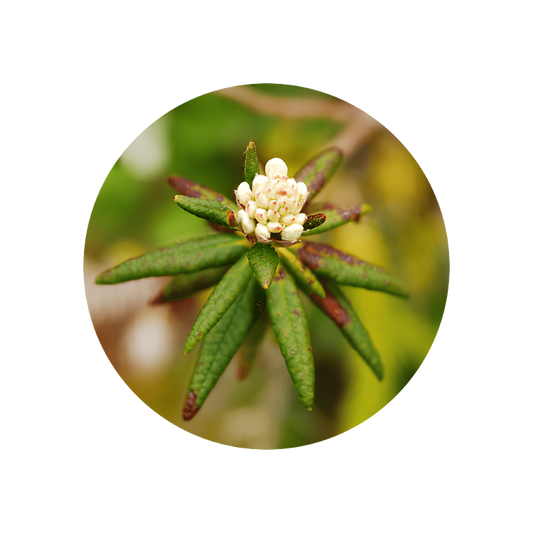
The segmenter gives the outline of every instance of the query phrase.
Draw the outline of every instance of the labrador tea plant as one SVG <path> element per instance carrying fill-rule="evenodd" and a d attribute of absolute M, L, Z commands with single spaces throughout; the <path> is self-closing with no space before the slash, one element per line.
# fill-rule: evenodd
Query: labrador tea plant
<path fill-rule="evenodd" d="M 168 182 L 179 192 L 174 198 L 176 205 L 193 215 L 206 219 L 218 233 L 157 250 L 127 261 L 100 274 L 96 279 L 97 284 L 113 284 L 153 276 L 174 276 L 152 303 L 165 303 L 189 297 L 198 291 L 215 286 L 197 318 L 185 344 L 185 355 L 202 343 L 190 383 L 183 413 L 184 420 L 193 419 L 240 346 L 238 376 L 243 379 L 250 370 L 260 339 L 254 325 L 263 314 L 268 315 L 289 373 L 301 402 L 308 409 L 312 408 L 314 396 L 314 364 L 308 324 L 298 288 L 328 317 L 333 321 L 350 344 L 369 366 L 380 381 L 384 375 L 382 363 L 368 333 L 340 287 L 344 285 L 385 292 L 397 296 L 407 296 L 399 282 L 380 268 L 325 244 L 300 240 L 338 227 L 351 221 L 357 221 L 372 209 L 365 204 L 343 208 L 326 203 L 317 214 L 311 203 L 342 162 L 342 152 L 336 148 L 327 149 L 309 162 L 291 180 L 286 164 L 279 158 L 271 159 L 265 166 L 265 175 L 261 174 L 255 144 L 251 140 L 244 154 L 244 181 L 235 189 L 235 201 L 204 186 L 181 177 L 169 177 Z"/>

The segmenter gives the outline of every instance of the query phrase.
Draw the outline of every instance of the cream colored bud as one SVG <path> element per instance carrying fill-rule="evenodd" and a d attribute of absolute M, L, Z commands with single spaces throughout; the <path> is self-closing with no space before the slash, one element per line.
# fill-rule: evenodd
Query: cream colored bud
<path fill-rule="evenodd" d="M 282 177 L 283 176 L 287 176 L 288 168 L 284 161 L 279 158 L 274 158 L 269 160 L 265 166 L 265 172 L 269 179 L 274 179 L 278 176 Z"/>
<path fill-rule="evenodd" d="M 296 202 L 295 201 L 296 199 L 292 197 L 289 197 L 286 202 L 286 203 L 285 207 L 289 208 L 289 210 L 291 213 Z"/>
<path fill-rule="evenodd" d="M 291 211 L 293 214 L 297 214 L 300 213 L 301 209 L 302 209 L 303 205 L 300 201 L 296 201 L 291 207 Z"/>
<path fill-rule="evenodd" d="M 258 187 L 269 181 L 269 177 L 262 175 L 256 175 L 252 182 L 252 190 L 254 190 Z"/>
<path fill-rule="evenodd" d="M 241 226 L 244 233 L 249 234 L 253 234 L 256 226 L 254 219 L 253 221 L 244 210 L 239 210 L 237 214 L 237 219 Z"/>
<path fill-rule="evenodd" d="M 234 191 L 237 202 L 243 207 L 245 206 L 247 202 L 252 198 L 252 192 L 247 182 L 242 182 L 236 191 Z"/>
<path fill-rule="evenodd" d="M 269 200 L 267 196 L 262 192 L 259 192 L 259 193 L 255 195 L 255 201 L 258 207 L 263 208 L 263 209 L 269 207 Z"/>
<path fill-rule="evenodd" d="M 249 200 L 251 201 L 248 201 L 245 208 L 246 212 L 250 218 L 254 218 L 255 217 L 255 213 L 257 209 L 257 205 L 255 201 Z"/>
<path fill-rule="evenodd" d="M 290 211 L 288 207 L 281 207 L 278 211 L 280 215 L 280 216 L 284 216 L 289 214 Z"/>
<path fill-rule="evenodd" d="M 268 230 L 272 233 L 277 233 L 281 232 L 284 227 L 283 225 L 278 222 L 268 222 L 267 225 L 266 224 Z"/>
<path fill-rule="evenodd" d="M 267 227 L 266 225 L 260 223 L 256 225 L 255 230 L 256 235 L 264 239 L 270 239 L 270 232 Z"/>
<path fill-rule="evenodd" d="M 262 208 L 258 208 L 255 213 L 255 219 L 256 219 L 258 223 L 267 225 L 267 212 L 266 210 Z"/>
<path fill-rule="evenodd" d="M 270 221 L 277 222 L 279 221 L 280 217 L 279 213 L 277 211 L 270 209 L 267 212 L 267 217 Z"/>
<path fill-rule="evenodd" d="M 303 226 L 299 224 L 292 224 L 286 227 L 281 233 L 282 239 L 288 241 L 294 241 L 298 239 L 303 231 Z M 256 231 L 257 233 L 257 228 Z"/>
<path fill-rule="evenodd" d="M 300 213 L 295 215 L 294 216 L 294 223 L 296 223 L 302 225 L 306 222 L 307 218 L 306 214 L 302 213 Z"/>
<path fill-rule="evenodd" d="M 279 205 L 278 201 L 276 200 L 271 200 L 269 203 L 269 208 L 274 211 L 276 211 L 278 209 Z"/>
<path fill-rule="evenodd" d="M 298 194 L 300 194 L 303 198 L 303 196 L 307 197 L 308 192 L 306 184 L 303 182 L 298 182 L 297 184 L 298 190 Z"/>
<path fill-rule="evenodd" d="M 290 214 L 282 217 L 281 217 L 280 221 L 285 225 L 290 225 L 296 222 L 295 217 L 295 216 Z"/>

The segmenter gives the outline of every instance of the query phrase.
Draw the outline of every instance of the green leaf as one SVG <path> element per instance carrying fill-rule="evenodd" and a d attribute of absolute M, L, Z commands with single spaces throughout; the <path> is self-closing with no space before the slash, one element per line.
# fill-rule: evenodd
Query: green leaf
<path fill-rule="evenodd" d="M 310 267 L 314 272 L 333 280 L 340 284 L 380 291 L 399 296 L 407 296 L 406 292 L 397 279 L 385 273 L 381 267 L 365 262 L 349 254 L 340 251 L 326 244 L 312 243 L 306 243 L 296 252 L 301 261 Z"/>
<path fill-rule="evenodd" d="M 214 200 L 219 202 L 223 205 L 235 211 L 239 209 L 236 203 L 222 194 L 215 191 L 207 187 L 181 177 L 175 176 L 168 177 L 168 183 L 181 195 L 194 198 L 206 200 Z"/>
<path fill-rule="evenodd" d="M 346 208 L 333 207 L 333 206 L 323 210 L 323 215 L 325 215 L 325 219 L 324 223 L 316 227 L 306 230 L 305 226 L 301 237 L 313 235 L 329 231 L 347 223 L 351 221 L 358 221 L 360 217 L 370 212 L 372 207 L 364 203 L 362 206 L 356 205 Z"/>
<path fill-rule="evenodd" d="M 273 279 L 279 263 L 279 256 L 278 254 L 271 244 L 256 242 L 250 249 L 247 254 L 250 265 L 257 281 L 264 289 L 268 289 Z"/>
<path fill-rule="evenodd" d="M 282 354 L 285 359 L 288 370 L 302 404 L 309 409 L 312 408 L 314 396 L 314 363 L 307 320 L 304 308 L 297 291 L 295 282 L 291 275 L 280 266 L 268 291 L 266 291 L 267 309 L 275 335 L 278 341 Z"/>
<path fill-rule="evenodd" d="M 198 217 L 203 218 L 211 222 L 219 225 L 233 228 L 237 228 L 238 224 L 234 211 L 230 209 L 216 200 L 207 200 L 196 198 L 192 198 L 181 195 L 177 195 L 173 197 L 177 205 L 186 211 Z"/>
<path fill-rule="evenodd" d="M 252 279 L 252 271 L 249 267 L 247 256 L 242 256 L 227 272 L 215 288 L 202 308 L 190 333 L 187 339 L 185 347 L 185 354 L 189 353 L 202 339 L 220 319 L 226 312 L 241 292 Z"/>
<path fill-rule="evenodd" d="M 301 288 L 308 294 L 315 294 L 323 298 L 326 296 L 324 289 L 319 281 L 311 270 L 297 258 L 293 252 L 285 248 L 280 248 L 279 251 L 283 265 L 293 276 Z"/>
<path fill-rule="evenodd" d="M 179 244 L 157 250 L 127 261 L 100 274 L 94 281 L 98 284 L 113 284 L 147 277 L 172 275 L 195 272 L 209 268 L 232 264 L 250 248 L 246 240 L 234 234 L 217 234 Z"/>
<path fill-rule="evenodd" d="M 174 277 L 150 303 L 154 304 L 170 302 L 181 300 L 189 297 L 193 295 L 197 292 L 215 285 L 224 275 L 228 271 L 228 266 L 221 266 L 193 273 L 185 274 L 181 274 Z"/>
<path fill-rule="evenodd" d="M 252 188 L 252 182 L 256 175 L 260 173 L 259 163 L 257 155 L 255 143 L 251 140 L 248 145 L 244 154 L 245 158 L 244 167 L 244 174 L 245 180 Z"/>
<path fill-rule="evenodd" d="M 261 316 L 257 302 L 261 299 L 263 291 L 253 282 L 248 284 L 235 300 L 231 306 L 211 330 L 206 335 L 188 388 L 189 394 L 183 413 L 184 420 L 190 420 L 198 411 L 228 365 L 256 321 Z"/>
<path fill-rule="evenodd" d="M 342 162 L 343 155 L 341 150 L 333 147 L 325 150 L 306 164 L 294 177 L 298 181 L 303 181 L 306 185 L 309 193 L 305 204 L 303 210 L 316 195 L 331 178 Z"/>
<path fill-rule="evenodd" d="M 338 327 L 349 343 L 359 354 L 372 370 L 380 381 L 383 377 L 383 365 L 367 331 L 353 309 L 350 303 L 336 283 L 332 281 L 322 280 L 323 284 L 326 289 L 326 297 L 322 298 L 316 295 L 311 295 L 312 300 Z"/>

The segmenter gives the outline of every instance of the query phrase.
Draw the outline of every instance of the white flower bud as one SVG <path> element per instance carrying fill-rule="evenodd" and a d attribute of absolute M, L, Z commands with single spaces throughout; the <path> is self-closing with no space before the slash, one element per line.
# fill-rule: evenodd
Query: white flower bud
<path fill-rule="evenodd" d="M 298 188 L 298 194 L 302 196 L 303 197 L 307 198 L 307 196 L 308 192 L 306 184 L 303 182 L 298 182 L 297 186 Z"/>
<path fill-rule="evenodd" d="M 271 233 L 281 233 L 281 239 L 292 243 L 296 241 L 303 231 L 303 225 L 308 218 L 305 214 L 300 212 L 307 199 L 308 191 L 305 183 L 287 177 L 288 170 L 287 166 L 280 158 L 274 158 L 267 163 L 265 169 L 266 176 L 257 174 L 254 178 L 251 189 L 247 183 L 243 181 L 235 192 L 237 201 L 243 209 L 236 214 L 243 232 L 250 234 L 254 234 L 259 242 L 271 242 Z"/>
<path fill-rule="evenodd" d="M 254 179 L 252 183 L 252 189 L 254 194 L 256 194 L 261 191 L 264 184 L 268 182 L 269 178 L 265 176 L 261 175 L 257 175 Z"/>
<path fill-rule="evenodd" d="M 285 225 L 290 225 L 296 222 L 295 216 L 290 214 L 282 217 L 281 217 L 280 221 Z"/>
<path fill-rule="evenodd" d="M 267 223 L 267 213 L 266 209 L 258 208 L 255 213 L 255 219 L 256 219 L 258 223 L 266 225 Z"/>
<path fill-rule="evenodd" d="M 256 226 L 255 221 L 250 218 L 247 213 L 243 210 L 239 210 L 237 214 L 237 219 L 241 226 L 244 233 L 249 234 L 253 234 Z"/>
<path fill-rule="evenodd" d="M 281 233 L 282 239 L 288 241 L 296 241 L 300 236 L 303 231 L 303 226 L 299 224 L 292 224 L 286 227 Z M 257 228 L 256 231 L 257 234 Z"/>
<path fill-rule="evenodd" d="M 291 213 L 293 211 L 293 207 L 295 204 L 295 198 L 288 198 L 286 202 L 286 203 L 285 207 L 287 207 Z"/>
<path fill-rule="evenodd" d="M 269 160 L 265 166 L 265 172 L 269 179 L 273 179 L 277 176 L 287 176 L 288 168 L 284 161 L 279 158 L 274 158 Z"/>
<path fill-rule="evenodd" d="M 281 232 L 284 227 L 283 225 L 282 225 L 278 222 L 268 222 L 267 225 L 266 224 L 268 230 L 272 233 L 277 233 Z"/>
<path fill-rule="evenodd" d="M 266 225 L 260 223 L 256 225 L 255 230 L 256 235 L 264 239 L 270 239 L 270 232 L 267 227 Z"/>
<path fill-rule="evenodd" d="M 268 208 L 269 206 L 269 200 L 267 196 L 262 192 L 259 192 L 259 193 L 255 195 L 255 201 L 258 207 L 263 208 Z"/>
<path fill-rule="evenodd" d="M 295 201 L 291 208 L 291 212 L 294 214 L 298 214 L 301 210 L 303 206 L 303 205 L 301 202 L 297 201 L 296 203 Z"/>
<path fill-rule="evenodd" d="M 280 217 L 279 213 L 277 211 L 270 209 L 267 212 L 267 217 L 270 221 L 277 222 L 279 221 Z"/>
<path fill-rule="evenodd" d="M 292 178 L 290 179 L 288 179 L 288 186 L 296 195 L 298 192 L 298 185 L 296 181 Z"/>
<path fill-rule="evenodd" d="M 295 215 L 294 216 L 294 222 L 303 226 L 307 219 L 307 217 L 304 213 L 300 213 Z"/>
<path fill-rule="evenodd" d="M 255 213 L 257 209 L 257 203 L 252 200 L 248 201 L 245 208 L 246 212 L 250 218 L 254 218 L 255 217 Z"/>
<path fill-rule="evenodd" d="M 243 207 L 245 206 L 247 202 L 252 198 L 252 192 L 247 182 L 241 182 L 238 188 L 235 192 L 235 196 L 238 203 Z"/>

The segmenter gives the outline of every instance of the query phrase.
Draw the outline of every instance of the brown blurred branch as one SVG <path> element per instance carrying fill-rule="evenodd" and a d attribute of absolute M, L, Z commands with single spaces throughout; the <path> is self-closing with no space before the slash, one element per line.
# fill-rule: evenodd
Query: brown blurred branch
<path fill-rule="evenodd" d="M 238 102 L 252 110 L 262 114 L 292 119 L 302 119 L 323 118 L 338 122 L 345 123 L 345 127 L 336 138 L 332 140 L 331 145 L 339 147 L 344 153 L 347 158 L 357 151 L 367 138 L 382 127 L 377 121 L 359 109 L 344 101 L 313 98 L 297 98 L 269 95 L 245 86 L 238 86 L 218 91 L 220 95 Z"/>

